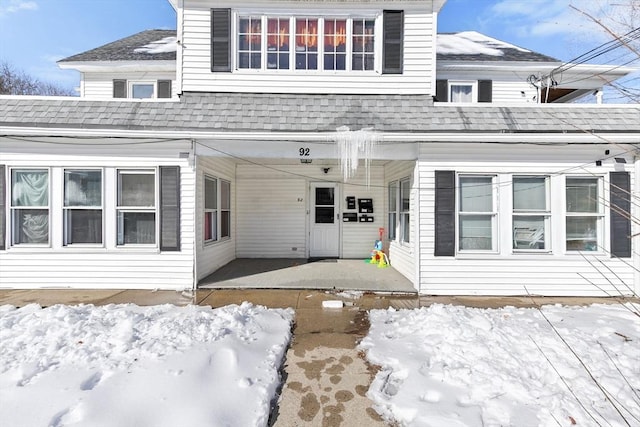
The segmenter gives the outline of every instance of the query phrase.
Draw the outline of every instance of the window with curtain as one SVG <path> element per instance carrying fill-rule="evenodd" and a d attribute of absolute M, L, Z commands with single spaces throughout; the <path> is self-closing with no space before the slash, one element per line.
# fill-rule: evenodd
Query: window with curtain
<path fill-rule="evenodd" d="M 347 34 L 347 21 L 344 19 L 332 19 L 324 18 L 324 70 L 346 70 L 346 56 Z"/>
<path fill-rule="evenodd" d="M 103 240 L 102 170 L 84 170 L 66 169 L 64 173 L 64 205 L 63 209 L 64 227 L 64 245 L 81 244 L 101 244 Z"/>
<path fill-rule="evenodd" d="M 391 241 L 395 240 L 397 235 L 397 229 L 398 225 L 397 221 L 398 205 L 398 181 L 393 181 L 389 183 L 388 192 L 388 229 L 388 239 Z"/>
<path fill-rule="evenodd" d="M 238 68 L 243 69 L 261 69 L 262 31 L 262 18 L 259 16 L 250 16 L 239 18 L 238 47 Z"/>
<path fill-rule="evenodd" d="M 287 70 L 291 67 L 289 66 L 290 32 L 290 18 L 269 18 L 267 21 L 267 69 L 278 69 Z"/>
<path fill-rule="evenodd" d="M 547 236 L 549 226 L 550 216 L 548 190 L 548 177 L 524 176 L 513 176 L 513 248 L 517 250 L 549 250 Z"/>
<path fill-rule="evenodd" d="M 28 244 L 49 244 L 49 219 L 50 215 L 49 196 L 49 169 L 12 169 L 11 174 L 11 207 L 12 229 L 12 241 L 13 245 Z"/>
<path fill-rule="evenodd" d="M 459 187 L 458 234 L 459 238 L 458 243 L 460 251 L 468 250 L 491 251 L 496 250 L 495 225 L 497 215 L 494 196 L 493 176 L 459 176 Z"/>
<path fill-rule="evenodd" d="M 218 183 L 217 179 L 211 177 L 205 176 L 204 181 L 204 241 L 206 242 L 210 242 L 218 240 L 218 191 L 217 187 Z"/>
<path fill-rule="evenodd" d="M 318 18 L 295 18 L 295 68 L 299 70 L 314 70 L 318 69 Z"/>
<path fill-rule="evenodd" d="M 401 241 L 406 243 L 410 242 L 410 194 L 411 187 L 410 180 L 411 179 L 407 178 L 400 181 L 400 196 L 399 198 L 400 204 L 399 208 L 400 212 L 400 221 Z"/>
<path fill-rule="evenodd" d="M 117 178 L 118 182 L 117 209 L 117 245 L 123 245 L 156 244 L 156 181 L 155 170 L 118 170 Z"/>
<path fill-rule="evenodd" d="M 473 102 L 473 84 L 450 84 L 450 102 L 459 103 L 469 103 Z"/>
<path fill-rule="evenodd" d="M 601 199 L 600 201 L 600 178 L 588 177 L 568 177 L 566 180 L 566 249 L 569 251 L 595 251 L 599 250 L 602 232 L 602 223 L 604 218 Z"/>

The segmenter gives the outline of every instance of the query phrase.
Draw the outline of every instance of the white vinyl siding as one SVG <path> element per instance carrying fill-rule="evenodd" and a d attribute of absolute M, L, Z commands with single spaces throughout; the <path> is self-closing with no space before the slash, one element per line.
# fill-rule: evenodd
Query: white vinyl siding
<path fill-rule="evenodd" d="M 409 229 L 410 238 L 414 243 L 410 244 L 402 243 L 398 240 L 402 232 L 399 226 L 396 227 L 396 239 L 388 242 L 388 253 L 391 265 L 398 271 L 410 280 L 417 288 L 416 279 L 416 262 L 415 257 L 417 254 L 415 247 L 418 243 L 413 237 L 416 231 L 416 192 L 412 190 L 409 201 L 410 207 L 409 213 L 410 217 Z M 385 190 L 387 190 L 390 182 L 395 182 L 399 184 L 400 181 L 414 176 L 415 162 L 409 161 L 394 161 L 387 164 L 384 169 Z M 400 197 L 400 192 L 398 186 L 398 200 Z M 394 225 L 386 223 L 387 228 Z M 400 224 L 398 216 L 398 225 Z"/>
<path fill-rule="evenodd" d="M 259 72 L 252 70 L 242 70 L 229 73 L 211 73 L 211 35 L 210 8 L 195 0 L 184 1 L 183 44 L 188 47 L 182 51 L 183 64 L 182 75 L 183 91 L 205 92 L 308 93 L 350 93 L 429 94 L 435 56 L 433 52 L 435 43 L 433 39 L 435 16 L 426 10 L 405 10 L 404 41 L 404 74 L 382 74 L 362 71 L 358 72 L 308 71 L 303 72 L 276 70 L 266 70 Z M 313 15 L 332 16 L 335 12 L 335 8 L 320 10 L 315 8 Z M 358 9 L 344 11 L 353 16 L 359 16 Z M 236 34 L 234 22 L 231 34 Z M 381 44 L 381 38 L 377 37 L 376 44 Z M 300 15 L 304 14 L 305 9 L 299 9 Z M 296 3 L 296 7 L 305 7 L 300 3 Z M 261 10 L 261 13 L 268 13 L 270 10 Z M 376 29 L 381 33 L 381 28 Z"/>
<path fill-rule="evenodd" d="M 177 153 L 189 150 L 190 143 L 174 142 L 161 148 L 137 145 L 125 148 L 130 157 L 122 156 L 123 146 L 107 147 L 108 140 L 104 140 L 105 148 L 97 147 L 97 140 L 91 140 L 90 146 L 78 144 L 78 139 L 70 140 L 68 146 L 58 144 L 63 140 L 56 138 L 55 154 L 32 155 L 33 146 L 26 142 L 20 146 L 21 153 L 3 151 L 3 162 L 10 168 L 50 168 L 51 214 L 51 243 L 49 247 L 11 247 L 0 253 L 0 263 L 2 270 L 0 277 L 0 288 L 41 288 L 45 287 L 103 289 L 182 289 L 191 288 L 193 283 L 194 210 L 195 188 L 194 174 L 186 159 L 180 159 Z M 180 187 L 181 251 L 160 252 L 157 247 L 116 247 L 116 206 L 117 170 L 154 169 L 164 165 L 180 167 Z M 64 246 L 63 226 L 64 206 L 64 170 L 102 169 L 104 180 L 104 241 L 102 246 L 72 245 Z"/>
<path fill-rule="evenodd" d="M 236 166 L 234 161 L 227 159 L 200 156 L 197 163 L 197 178 L 198 186 L 196 194 L 197 202 L 196 250 L 197 270 L 197 279 L 200 280 L 236 258 L 236 246 L 237 238 L 235 217 L 234 213 L 236 204 L 235 171 Z M 230 218 L 229 231 L 230 236 L 215 242 L 205 243 L 204 229 L 205 213 L 205 176 L 209 178 L 215 177 L 218 182 L 228 182 L 230 186 L 230 210 L 232 214 Z M 217 203 L 218 217 L 221 209 L 221 203 Z M 219 219 L 216 223 L 220 223 Z"/>
<path fill-rule="evenodd" d="M 498 154 L 493 146 L 466 144 L 463 155 L 453 155 L 449 145 L 434 145 L 427 147 L 423 145 L 418 163 L 420 195 L 420 293 L 446 295 L 525 295 L 529 293 L 538 295 L 599 296 L 629 294 L 633 288 L 634 270 L 629 261 L 612 258 L 608 252 L 577 254 L 565 250 L 565 178 L 575 176 L 600 176 L 605 184 L 602 242 L 608 247 L 608 191 L 608 172 L 615 169 L 611 162 L 598 167 L 592 162 L 585 162 L 602 154 L 599 147 L 582 147 L 579 156 L 573 146 L 550 149 L 546 147 L 521 146 L 503 147 Z M 501 180 L 496 188 L 501 205 L 506 206 L 499 221 L 500 230 L 511 230 L 512 176 L 548 176 L 551 197 L 549 207 L 553 221 L 549 241 L 551 253 L 514 251 L 511 232 L 500 232 L 499 252 L 494 254 L 459 254 L 455 257 L 434 257 L 434 170 L 454 170 L 458 174 L 497 175 Z M 518 162 L 499 160 L 504 158 L 522 159 Z M 557 162 L 557 158 L 570 159 L 563 162 Z M 582 174 L 575 174 L 578 169 Z"/>

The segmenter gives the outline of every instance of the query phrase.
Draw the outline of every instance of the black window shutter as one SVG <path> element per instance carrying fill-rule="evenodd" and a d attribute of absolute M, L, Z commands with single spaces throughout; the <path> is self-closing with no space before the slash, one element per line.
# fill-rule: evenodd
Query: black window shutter
<path fill-rule="evenodd" d="M 211 70 L 214 72 L 231 72 L 231 9 L 221 8 L 213 8 L 211 12 Z"/>
<path fill-rule="evenodd" d="M 5 234 L 6 226 L 6 179 L 5 172 L 6 168 L 5 165 L 0 165 L 0 250 L 6 250 L 6 238 Z"/>
<path fill-rule="evenodd" d="M 454 256 L 455 254 L 455 190 L 455 171 L 441 171 L 435 171 L 435 243 L 434 256 Z"/>
<path fill-rule="evenodd" d="M 436 80 L 436 92 L 435 101 L 438 102 L 448 102 L 448 80 Z"/>
<path fill-rule="evenodd" d="M 157 84 L 158 86 L 158 98 L 171 98 L 171 87 L 172 83 L 171 80 L 158 80 Z"/>
<path fill-rule="evenodd" d="M 478 102 L 492 103 L 492 80 L 478 80 Z"/>
<path fill-rule="evenodd" d="M 115 79 L 117 80 L 113 80 L 113 98 L 127 98 L 127 81 L 125 80 Z"/>
<path fill-rule="evenodd" d="M 180 166 L 160 166 L 160 251 L 180 251 Z"/>
<path fill-rule="evenodd" d="M 382 74 L 402 74 L 403 70 L 403 32 L 404 12 L 400 10 L 385 10 L 383 13 L 383 59 Z"/>
<path fill-rule="evenodd" d="M 630 177 L 628 172 L 610 172 L 610 225 L 611 229 L 610 236 L 611 255 L 617 257 L 622 257 L 626 258 L 631 257 L 631 232 L 630 209 Z"/>

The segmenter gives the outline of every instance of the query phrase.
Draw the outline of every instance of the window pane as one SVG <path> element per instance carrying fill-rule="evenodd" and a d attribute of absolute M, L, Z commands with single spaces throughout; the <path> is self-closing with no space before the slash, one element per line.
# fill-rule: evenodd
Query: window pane
<path fill-rule="evenodd" d="M 352 29 L 352 70 L 374 70 L 374 34 L 375 24 L 374 20 L 370 20 L 354 19 Z"/>
<path fill-rule="evenodd" d="M 460 212 L 493 212 L 492 179 L 491 177 L 460 177 Z"/>
<path fill-rule="evenodd" d="M 546 211 L 546 179 L 543 177 L 513 177 L 513 209 L 521 211 Z"/>
<path fill-rule="evenodd" d="M 44 207 L 48 206 L 48 170 L 12 170 L 12 206 L 17 207 Z"/>
<path fill-rule="evenodd" d="M 215 179 L 205 178 L 205 209 L 217 209 L 217 180 Z"/>
<path fill-rule="evenodd" d="M 316 205 L 334 205 L 334 188 L 316 188 Z"/>
<path fill-rule="evenodd" d="M 389 240 L 395 240 L 396 236 L 397 220 L 397 214 L 394 212 L 390 213 L 389 214 L 389 230 L 388 234 Z"/>
<path fill-rule="evenodd" d="M 132 84 L 132 98 L 141 99 L 153 98 L 154 94 L 154 84 Z"/>
<path fill-rule="evenodd" d="M 401 215 L 401 219 L 402 225 L 401 223 L 402 235 L 402 241 L 407 243 L 410 242 L 410 217 L 408 213 L 404 213 L 402 214 Z"/>
<path fill-rule="evenodd" d="M 461 216 L 459 229 L 460 233 L 459 244 L 459 249 L 464 250 L 492 250 L 492 217 L 487 215 L 475 215 L 473 216 Z"/>
<path fill-rule="evenodd" d="M 118 212 L 118 223 L 119 227 L 118 234 L 118 245 L 129 244 L 155 244 L 155 213 L 149 212 Z"/>
<path fill-rule="evenodd" d="M 324 61 L 324 70 L 346 70 L 346 20 L 325 19 L 324 38 L 324 48 L 325 52 Z"/>
<path fill-rule="evenodd" d="M 545 216 L 515 216 L 513 219 L 513 249 L 545 249 Z"/>
<path fill-rule="evenodd" d="M 567 250 L 594 251 L 598 250 L 597 237 L 597 217 L 586 217 L 572 216 L 566 218 L 566 246 Z"/>
<path fill-rule="evenodd" d="M 598 179 L 596 178 L 591 179 L 571 178 L 566 178 L 566 208 L 567 212 L 579 212 L 598 213 L 599 198 L 598 193 Z"/>
<path fill-rule="evenodd" d="M 334 207 L 315 207 L 315 223 L 334 223 Z"/>
<path fill-rule="evenodd" d="M 450 95 L 451 102 L 473 102 L 472 91 L 472 85 L 452 85 L 450 91 L 451 89 L 451 97 Z"/>
<path fill-rule="evenodd" d="M 128 206 L 151 207 L 155 206 L 155 175 L 151 173 L 126 173 L 120 172 L 118 176 L 119 182 L 119 195 L 118 206 Z"/>
<path fill-rule="evenodd" d="M 221 214 L 221 238 L 230 237 L 230 212 L 228 211 L 222 211 Z"/>
<path fill-rule="evenodd" d="M 65 212 L 65 225 L 66 229 L 65 244 L 92 243 L 102 243 L 102 210 L 68 209 Z"/>
<path fill-rule="evenodd" d="M 298 18 L 296 21 L 296 44 L 295 48 L 296 54 L 296 69 L 317 69 L 318 32 L 318 23 L 317 19 Z"/>
<path fill-rule="evenodd" d="M 400 192 L 401 204 L 400 208 L 402 212 L 408 212 L 410 205 L 410 181 L 408 180 L 401 181 Z"/>
<path fill-rule="evenodd" d="M 267 58 L 267 69 L 289 69 L 289 41 L 290 35 L 288 18 L 270 18 L 267 22 L 267 49 L 268 53 Z"/>
<path fill-rule="evenodd" d="M 101 171 L 93 170 L 65 170 L 64 177 L 64 204 L 66 207 L 77 206 L 102 206 L 102 175 Z"/>
<path fill-rule="evenodd" d="M 244 17 L 239 19 L 238 44 L 238 68 L 245 69 L 257 69 L 261 68 L 262 35 L 261 30 L 262 22 L 260 17 Z"/>
<path fill-rule="evenodd" d="M 396 211 L 397 209 L 397 182 L 392 182 L 389 186 L 389 211 Z"/>
<path fill-rule="evenodd" d="M 221 209 L 230 209 L 230 203 L 231 199 L 230 190 L 230 183 L 227 181 L 222 181 L 221 179 Z"/>
<path fill-rule="evenodd" d="M 13 234 L 14 244 L 47 244 L 49 240 L 49 214 L 47 209 L 15 209 L 13 212 L 14 216 L 13 221 Z"/>
<path fill-rule="evenodd" d="M 217 212 L 205 212 L 204 217 L 204 240 L 206 241 L 217 240 Z"/>

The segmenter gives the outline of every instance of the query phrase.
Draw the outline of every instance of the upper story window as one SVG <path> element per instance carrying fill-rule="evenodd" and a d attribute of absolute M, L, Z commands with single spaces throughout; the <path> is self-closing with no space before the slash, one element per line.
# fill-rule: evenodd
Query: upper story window
<path fill-rule="evenodd" d="M 366 12 L 364 16 L 298 15 L 262 14 L 235 12 L 227 8 L 212 8 L 211 13 L 211 72 L 230 72 L 234 70 L 283 70 L 292 71 L 301 70 L 324 71 L 377 71 L 383 74 L 403 74 L 404 14 L 403 10 L 387 10 L 375 12 Z"/>
<path fill-rule="evenodd" d="M 452 80 L 438 79 L 436 82 L 436 88 L 435 101 L 440 102 L 463 103 L 488 103 L 492 102 L 493 85 L 491 80 Z"/>
<path fill-rule="evenodd" d="M 236 68 L 240 70 L 258 69 L 277 70 L 310 70 L 343 71 L 351 70 L 370 71 L 375 70 L 375 18 L 290 17 L 284 16 L 277 17 L 248 15 L 239 15 L 237 23 L 236 60 Z"/>
<path fill-rule="evenodd" d="M 172 98 L 172 84 L 171 80 L 135 80 L 115 79 L 113 82 L 113 98 L 120 98 L 145 99 L 164 98 Z"/>
<path fill-rule="evenodd" d="M 459 103 L 468 103 L 475 102 L 477 98 L 477 82 L 453 82 L 449 81 L 449 96 L 450 102 Z"/>

